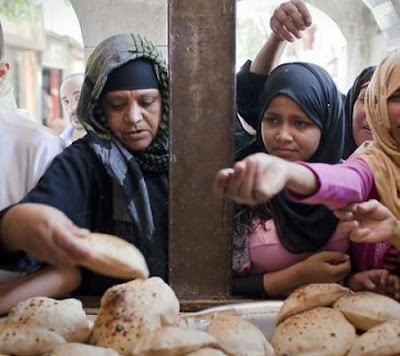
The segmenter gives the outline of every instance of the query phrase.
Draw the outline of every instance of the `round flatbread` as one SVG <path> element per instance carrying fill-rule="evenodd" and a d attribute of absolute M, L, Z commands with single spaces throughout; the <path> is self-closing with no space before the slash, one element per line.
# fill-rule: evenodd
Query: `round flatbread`
<path fill-rule="evenodd" d="M 359 337 L 354 343 L 350 351 L 347 356 L 396 356 L 400 354 L 400 320 L 392 320 L 372 328 Z"/>
<path fill-rule="evenodd" d="M 334 309 L 325 307 L 318 307 L 290 317 L 278 325 L 273 336 L 271 341 L 272 345 L 275 349 L 277 355 L 290 355 L 303 356 L 307 355 L 330 356 L 336 356 L 345 355 L 352 345 L 356 337 L 355 329 L 345 318 L 342 313 Z"/>
<path fill-rule="evenodd" d="M 96 319 L 90 339 L 90 343 L 98 346 L 109 347 L 116 350 L 122 355 L 129 355 L 135 344 L 139 338 L 159 328 L 171 325 L 175 323 L 177 319 L 179 311 L 179 302 L 173 290 L 159 277 L 152 277 L 145 280 L 138 279 L 109 288 L 102 297 L 99 313 Z"/>
<path fill-rule="evenodd" d="M 109 348 L 105 348 L 94 346 L 78 343 L 67 343 L 69 344 L 64 344 L 56 346 L 55 348 L 41 356 L 71 356 L 75 355 L 94 356 L 119 356 L 118 352 Z"/>
<path fill-rule="evenodd" d="M 247 355 L 274 356 L 274 350 L 263 334 L 257 327 L 238 316 L 227 313 L 224 314 L 216 314 L 207 328 L 207 332 L 215 337 L 219 345 L 224 352 L 230 355 L 243 356 Z"/>
<path fill-rule="evenodd" d="M 400 320 L 400 303 L 399 303 L 393 299 L 383 295 L 369 292 L 358 292 L 353 294 L 344 296 L 336 301 L 333 307 L 342 312 L 349 321 L 359 330 L 367 330 L 386 321 L 395 319 Z"/>
<path fill-rule="evenodd" d="M 351 293 L 350 289 L 344 287 L 335 283 L 322 283 L 318 284 L 311 284 L 300 287 L 294 290 L 285 300 L 277 316 L 276 323 L 278 324 L 290 316 L 318 307 L 325 307 L 330 306 L 338 299 L 343 296 Z"/>
<path fill-rule="evenodd" d="M 96 233 L 90 233 L 83 238 L 82 239 L 82 243 L 88 245 L 92 253 L 89 259 L 81 263 L 82 266 L 99 273 L 117 278 L 129 280 L 139 278 L 144 279 L 149 276 L 149 271 L 143 255 L 134 245 L 118 237 L 111 235 Z"/>
<path fill-rule="evenodd" d="M 65 343 L 65 339 L 56 333 L 45 328 L 33 325 L 21 324 L 14 322 L 0 323 L 0 353 L 11 355 L 18 355 L 22 356 L 29 355 L 39 355 L 53 348 L 59 344 Z"/>
<path fill-rule="evenodd" d="M 207 333 L 202 331 L 189 329 L 182 329 L 171 326 L 158 329 L 149 334 L 146 335 L 139 339 L 133 348 L 131 355 L 134 356 L 149 356 L 156 355 L 160 356 L 181 355 L 185 355 L 193 351 L 206 347 L 214 347 L 218 346 L 216 339 Z"/>
<path fill-rule="evenodd" d="M 91 324 L 88 320 L 80 300 L 72 298 L 60 300 L 44 297 L 35 297 L 19 302 L 16 306 L 11 309 L 5 323 L 15 322 L 21 325 L 33 325 L 45 328 L 55 332 L 63 337 L 67 342 L 84 342 L 88 339 L 91 329 Z"/>
<path fill-rule="evenodd" d="M 228 355 L 226 354 L 220 350 L 213 348 L 205 348 L 192 352 L 189 353 L 185 356 L 224 356 Z"/>

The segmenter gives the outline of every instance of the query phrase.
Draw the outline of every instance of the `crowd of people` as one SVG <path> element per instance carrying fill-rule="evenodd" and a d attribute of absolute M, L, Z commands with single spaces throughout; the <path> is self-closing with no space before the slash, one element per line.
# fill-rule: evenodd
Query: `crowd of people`
<path fill-rule="evenodd" d="M 400 54 L 390 54 L 376 67 L 369 67 L 362 71 L 347 94 L 341 94 L 329 73 L 318 65 L 302 62 L 275 64 L 282 46 L 299 38 L 312 23 L 311 15 L 302 0 L 291 0 L 279 5 L 270 19 L 272 34 L 253 61 L 247 61 L 237 75 L 237 115 L 235 123 L 235 165 L 216 172 L 215 187 L 216 197 L 227 197 L 236 202 L 233 227 L 232 291 L 234 295 L 264 298 L 282 298 L 296 288 L 309 283 L 337 282 L 345 284 L 355 291 L 369 290 L 400 299 L 399 257 L 400 237 L 399 163 L 400 157 Z M 17 115 L 16 106 L 0 102 L 0 159 L 5 176 L 0 179 L 0 269 L 15 272 L 0 278 L 0 313 L 5 313 L 19 301 L 35 295 L 58 297 L 69 294 L 100 295 L 109 287 L 121 281 L 76 266 L 90 257 L 91 251 L 81 239 L 90 231 L 116 235 L 133 244 L 142 252 L 153 276 L 159 276 L 168 282 L 168 229 L 169 95 L 167 66 L 157 47 L 137 33 L 110 36 L 98 45 L 88 60 L 85 72 L 66 76 L 60 88 L 62 105 L 71 123 L 59 137 Z M 10 94 L 0 68 L 0 93 Z M 7 149 L 18 153 L 18 161 L 10 160 Z M 5 41 L 0 33 L 0 58 Z"/>

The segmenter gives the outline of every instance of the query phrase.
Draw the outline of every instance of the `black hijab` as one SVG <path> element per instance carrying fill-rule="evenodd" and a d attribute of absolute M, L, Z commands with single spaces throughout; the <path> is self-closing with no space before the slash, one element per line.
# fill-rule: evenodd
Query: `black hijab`
<path fill-rule="evenodd" d="M 266 152 L 261 135 L 261 124 L 264 113 L 272 99 L 281 94 L 285 95 L 294 101 L 321 130 L 321 140 L 316 152 L 309 158 L 308 162 L 320 162 L 332 164 L 339 163 L 342 156 L 344 133 L 344 116 L 342 100 L 339 92 L 330 75 L 322 68 L 313 64 L 296 62 L 280 65 L 270 73 L 265 85 L 263 99 L 264 107 L 258 124 L 256 141 L 239 153 L 240 158 L 247 154 L 258 152 Z M 263 209 L 267 209 L 276 226 L 281 243 L 289 252 L 296 253 L 313 252 L 322 248 L 332 236 L 337 226 L 337 220 L 329 209 L 321 205 L 312 205 L 296 203 L 290 199 L 284 190 L 266 204 Z"/>
<path fill-rule="evenodd" d="M 352 87 L 351 87 L 346 96 L 345 103 L 345 137 L 343 154 L 343 158 L 346 159 L 356 150 L 358 146 L 355 142 L 353 134 L 353 111 L 354 105 L 358 97 L 360 92 L 363 85 L 370 80 L 375 70 L 376 66 L 371 66 L 364 69 L 355 80 Z"/>

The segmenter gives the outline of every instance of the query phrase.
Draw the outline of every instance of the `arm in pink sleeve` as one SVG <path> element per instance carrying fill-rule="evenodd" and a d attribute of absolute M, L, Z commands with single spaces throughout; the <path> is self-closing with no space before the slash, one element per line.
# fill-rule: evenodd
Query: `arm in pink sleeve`
<path fill-rule="evenodd" d="M 296 194 L 289 191 L 289 196 L 294 200 L 301 203 L 316 204 L 321 204 L 325 205 L 332 210 L 339 209 L 350 203 L 359 202 L 367 200 L 370 193 L 374 185 L 374 179 L 373 174 L 365 160 L 359 158 L 355 158 L 341 164 L 337 164 L 333 165 L 320 163 L 300 163 L 313 171 L 319 182 L 319 189 L 313 194 L 307 197 Z"/>

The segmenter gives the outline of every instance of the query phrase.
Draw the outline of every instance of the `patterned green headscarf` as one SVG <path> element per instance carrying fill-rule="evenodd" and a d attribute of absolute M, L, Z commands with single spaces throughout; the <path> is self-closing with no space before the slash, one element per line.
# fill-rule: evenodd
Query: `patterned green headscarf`
<path fill-rule="evenodd" d="M 168 173 L 169 155 L 169 93 L 167 68 L 164 60 L 158 49 L 149 41 L 136 34 L 120 34 L 108 38 L 100 43 L 89 58 L 86 69 L 85 77 L 77 110 L 78 117 L 87 131 L 90 144 L 95 153 L 103 163 L 109 175 L 113 178 L 115 183 L 121 187 L 128 202 L 128 210 L 133 221 L 145 237 L 151 240 L 154 230 L 153 218 L 146 184 L 143 178 L 142 171 Z M 106 124 L 106 119 L 103 115 L 100 108 L 100 97 L 109 75 L 112 71 L 127 62 L 139 58 L 145 59 L 153 63 L 162 99 L 162 115 L 157 134 L 151 145 L 141 152 L 133 152 L 124 147 L 119 140 L 112 135 Z M 123 210 L 125 203 L 114 197 L 114 209 Z"/>

